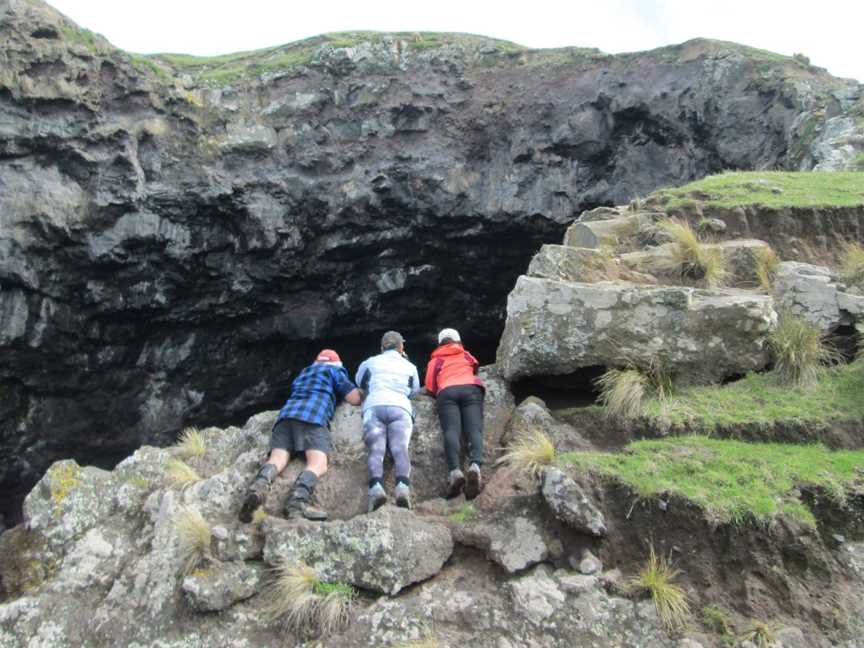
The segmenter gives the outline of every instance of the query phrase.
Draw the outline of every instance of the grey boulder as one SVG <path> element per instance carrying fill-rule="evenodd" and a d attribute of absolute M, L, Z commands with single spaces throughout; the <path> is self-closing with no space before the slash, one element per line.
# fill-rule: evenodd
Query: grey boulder
<path fill-rule="evenodd" d="M 548 468 L 544 473 L 543 480 L 542 495 L 550 508 L 558 519 L 575 529 L 597 537 L 605 537 L 607 530 L 605 516 L 597 503 L 588 491 L 567 476 L 561 471 L 555 468 Z"/>
<path fill-rule="evenodd" d="M 423 520 L 409 510 L 386 506 L 372 514 L 359 516 L 347 521 L 326 522 L 321 524 L 270 519 L 263 523 L 265 536 L 264 561 L 272 565 L 301 561 L 313 566 L 322 581 L 348 583 L 357 587 L 394 595 L 407 586 L 427 579 L 437 574 L 453 552 L 453 542 L 450 531 L 444 526 Z"/>

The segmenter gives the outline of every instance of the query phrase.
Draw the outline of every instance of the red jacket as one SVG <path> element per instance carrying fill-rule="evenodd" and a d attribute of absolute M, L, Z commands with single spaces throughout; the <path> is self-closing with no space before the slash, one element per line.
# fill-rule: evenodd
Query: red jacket
<path fill-rule="evenodd" d="M 442 390 L 450 386 L 463 385 L 477 385 L 483 388 L 483 383 L 476 374 L 480 363 L 458 342 L 451 342 L 438 347 L 432 352 L 425 376 L 425 387 L 432 394 L 436 396 Z"/>

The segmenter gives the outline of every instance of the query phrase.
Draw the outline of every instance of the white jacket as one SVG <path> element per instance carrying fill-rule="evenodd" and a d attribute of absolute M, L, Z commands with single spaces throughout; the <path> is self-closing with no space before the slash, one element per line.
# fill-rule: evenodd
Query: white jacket
<path fill-rule="evenodd" d="M 401 355 L 398 351 L 391 349 L 366 359 L 358 369 L 355 382 L 366 394 L 363 404 L 363 412 L 372 407 L 382 405 L 400 407 L 413 416 L 413 408 L 408 398 L 420 390 L 421 386 L 416 366 Z"/>

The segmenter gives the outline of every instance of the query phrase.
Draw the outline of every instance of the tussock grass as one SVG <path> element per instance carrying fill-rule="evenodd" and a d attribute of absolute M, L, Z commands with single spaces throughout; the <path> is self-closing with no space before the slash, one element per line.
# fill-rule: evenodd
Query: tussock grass
<path fill-rule="evenodd" d="M 733 636 L 733 627 L 730 612 L 724 608 L 713 605 L 709 605 L 702 608 L 702 624 L 712 632 L 721 636 L 721 638 L 727 638 Z"/>
<path fill-rule="evenodd" d="M 607 415 L 613 418 L 619 418 L 628 419 L 637 417 L 643 413 L 644 404 L 649 395 L 650 387 L 648 378 L 635 368 L 621 370 L 613 369 L 607 371 L 594 382 L 600 389 L 599 399 L 605 406 Z"/>
<path fill-rule="evenodd" d="M 800 445 L 776 443 L 750 443 L 697 436 L 689 436 L 658 440 L 645 440 L 631 443 L 618 453 L 576 452 L 563 454 L 559 461 L 583 471 L 607 476 L 628 486 L 639 498 L 650 499 L 682 498 L 701 509 L 711 523 L 741 525 L 753 522 L 768 525 L 780 514 L 813 527 L 816 523 L 813 514 L 803 502 L 797 484 L 805 483 L 824 488 L 834 500 L 843 501 L 856 489 L 864 459 L 864 450 L 829 451 L 822 445 Z"/>
<path fill-rule="evenodd" d="M 843 245 L 843 254 L 841 262 L 841 276 L 844 281 L 848 283 L 859 287 L 864 288 L 864 247 L 860 244 L 856 242 L 850 242 Z"/>
<path fill-rule="evenodd" d="M 702 242 L 697 234 L 687 222 L 676 218 L 669 218 L 660 222 L 659 226 L 673 237 L 675 246 L 672 252 L 673 268 L 683 277 L 687 277 L 698 281 L 707 288 L 723 286 L 729 276 L 726 259 L 720 249 L 708 247 Z"/>
<path fill-rule="evenodd" d="M 182 460 L 174 458 L 169 458 L 166 462 L 165 466 L 167 479 L 172 485 L 180 487 L 199 481 L 201 478 L 195 471 Z"/>
<path fill-rule="evenodd" d="M 281 620 L 288 629 L 300 633 L 308 633 L 316 630 L 325 636 L 341 628 L 347 623 L 355 592 L 351 586 L 341 583 L 322 583 L 313 568 L 301 562 L 284 561 L 273 569 L 274 578 L 264 594 L 265 604 L 262 610 L 263 615 L 271 621 Z"/>
<path fill-rule="evenodd" d="M 600 390 L 599 400 L 605 407 L 604 413 L 611 418 L 631 419 L 645 414 L 646 406 L 651 397 L 664 401 L 671 396 L 673 387 L 672 377 L 666 365 L 660 357 L 654 356 L 645 368 L 632 364 L 627 369 L 611 369 L 595 380 L 595 384 Z"/>
<path fill-rule="evenodd" d="M 812 385 L 825 374 L 827 364 L 832 363 L 836 364 L 839 360 L 839 354 L 828 346 L 819 330 L 813 325 L 802 318 L 784 311 L 778 318 L 778 325 L 768 338 L 768 342 L 775 364 L 775 374 L 780 382 L 787 385 L 806 386 Z"/>
<path fill-rule="evenodd" d="M 771 624 L 754 619 L 751 623 L 751 628 L 744 633 L 741 637 L 742 641 L 750 641 L 759 648 L 773 648 L 777 645 L 775 631 Z"/>
<path fill-rule="evenodd" d="M 676 632 L 685 628 L 690 617 L 690 609 L 686 594 L 682 588 L 673 582 L 680 572 L 672 566 L 671 561 L 662 556 L 658 557 L 652 545 L 648 560 L 638 576 L 629 581 L 629 587 L 634 590 L 647 592 L 651 596 L 662 624 L 670 632 Z"/>
<path fill-rule="evenodd" d="M 760 247 L 753 250 L 753 255 L 755 263 L 755 271 L 760 288 L 766 292 L 770 292 L 772 290 L 776 272 L 780 262 L 778 257 L 772 248 L 764 247 Z"/>
<path fill-rule="evenodd" d="M 181 570 L 184 575 L 192 574 L 204 560 L 212 560 L 211 547 L 212 535 L 210 525 L 199 511 L 189 508 L 183 508 L 175 515 L 174 526 L 178 537 L 179 553 L 182 558 L 182 565 Z"/>
<path fill-rule="evenodd" d="M 546 467 L 554 463 L 556 456 L 556 452 L 553 444 L 546 434 L 539 429 L 535 428 L 518 439 L 511 445 L 509 449 L 496 463 L 510 465 L 517 473 L 529 476 L 533 479 L 539 479 Z"/>
<path fill-rule="evenodd" d="M 178 441 L 174 446 L 173 451 L 176 456 L 186 459 L 201 457 L 206 453 L 206 447 L 205 438 L 202 432 L 195 427 L 190 427 L 183 430 Z"/>
<path fill-rule="evenodd" d="M 264 522 L 268 516 L 268 514 L 263 508 L 259 508 L 254 511 L 252 519 L 252 523 L 255 525 L 259 525 Z"/>

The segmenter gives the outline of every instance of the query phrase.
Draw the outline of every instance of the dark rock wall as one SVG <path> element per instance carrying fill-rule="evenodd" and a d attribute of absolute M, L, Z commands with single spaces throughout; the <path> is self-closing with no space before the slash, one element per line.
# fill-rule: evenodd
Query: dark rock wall
<path fill-rule="evenodd" d="M 185 425 L 235 422 L 258 410 L 280 406 L 293 372 L 324 344 L 341 350 L 352 371 L 388 327 L 401 329 L 421 366 L 439 326 L 457 326 L 480 358 L 491 361 L 502 326 L 506 295 L 541 242 L 558 242 L 565 228 L 584 208 L 616 203 L 726 168 L 796 167 L 807 148 L 794 148 L 802 115 L 835 115 L 850 85 L 814 70 L 753 59 L 746 48 L 702 41 L 637 55 L 508 53 L 489 43 L 413 50 L 396 37 L 347 48 L 321 44 L 310 62 L 213 89 L 115 49 L 34 0 L 0 0 L 0 492 L 24 492 L 53 460 L 70 456 L 89 463 L 109 463 L 143 442 L 166 443 Z"/>

